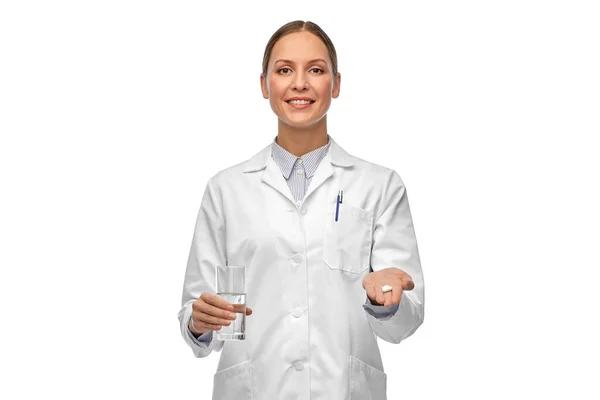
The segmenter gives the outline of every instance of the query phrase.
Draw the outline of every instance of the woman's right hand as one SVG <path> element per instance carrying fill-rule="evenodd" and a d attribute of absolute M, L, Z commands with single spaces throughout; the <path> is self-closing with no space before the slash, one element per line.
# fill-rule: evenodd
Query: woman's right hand
<path fill-rule="evenodd" d="M 234 306 L 215 294 L 206 293 L 202 293 L 200 297 L 192 305 L 192 317 L 189 324 L 189 328 L 193 334 L 199 335 L 212 330 L 220 330 L 222 326 L 227 326 L 231 324 L 231 321 L 236 319 L 236 315 L 234 311 Z M 246 315 L 252 315 L 252 310 L 246 306 Z"/>

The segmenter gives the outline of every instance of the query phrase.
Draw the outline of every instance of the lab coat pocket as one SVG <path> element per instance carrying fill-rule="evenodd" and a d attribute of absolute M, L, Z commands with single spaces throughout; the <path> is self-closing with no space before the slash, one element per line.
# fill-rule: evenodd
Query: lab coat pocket
<path fill-rule="evenodd" d="M 243 362 L 219 371 L 214 375 L 213 386 L 213 400 L 249 400 L 253 399 L 252 389 L 251 364 L 249 360 Z"/>
<path fill-rule="evenodd" d="M 387 388 L 387 375 L 382 371 L 374 367 L 351 355 L 350 356 L 350 400 L 387 400 L 386 390 Z"/>
<path fill-rule="evenodd" d="M 347 204 L 342 203 L 339 207 L 338 220 L 335 222 L 335 205 L 328 211 L 327 218 L 325 225 L 323 249 L 323 261 L 332 269 L 337 269 L 352 273 L 359 274 L 369 268 L 372 237 L 372 226 L 373 214 L 366 210 Z"/>

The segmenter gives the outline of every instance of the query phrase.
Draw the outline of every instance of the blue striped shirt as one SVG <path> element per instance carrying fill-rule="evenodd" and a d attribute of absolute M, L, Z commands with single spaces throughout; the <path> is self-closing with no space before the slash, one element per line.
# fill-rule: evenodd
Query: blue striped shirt
<path fill-rule="evenodd" d="M 272 145 L 271 156 L 279 167 L 290 189 L 294 199 L 299 203 L 302 201 L 314 174 L 318 166 L 329 150 L 330 145 L 329 134 L 327 144 L 310 152 L 298 157 L 289 152 L 278 144 L 275 138 Z"/>

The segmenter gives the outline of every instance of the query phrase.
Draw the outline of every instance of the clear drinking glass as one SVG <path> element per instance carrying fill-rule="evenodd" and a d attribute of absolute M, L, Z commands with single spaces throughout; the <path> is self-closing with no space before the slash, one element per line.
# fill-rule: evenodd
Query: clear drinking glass
<path fill-rule="evenodd" d="M 231 321 L 230 326 L 223 325 L 221 329 L 216 332 L 216 340 L 245 340 L 246 295 L 245 284 L 245 266 L 230 265 L 216 266 L 217 290 L 217 295 L 233 305 L 234 309 L 233 312 L 236 313 L 236 319 Z"/>

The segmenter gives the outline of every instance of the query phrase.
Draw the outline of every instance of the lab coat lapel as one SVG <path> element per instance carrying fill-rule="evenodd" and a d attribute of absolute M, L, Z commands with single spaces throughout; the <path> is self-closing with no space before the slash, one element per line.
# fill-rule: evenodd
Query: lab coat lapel
<path fill-rule="evenodd" d="M 306 193 L 304 199 L 305 202 L 311 194 L 328 179 L 332 176 L 334 172 L 330 160 L 329 156 L 325 156 L 320 163 L 309 185 Z"/>
<path fill-rule="evenodd" d="M 268 157 L 266 168 L 261 176 L 262 181 L 276 190 L 284 196 L 293 204 L 295 204 L 295 200 L 293 198 L 289 187 L 280 169 L 275 162 L 272 157 Z"/>
<path fill-rule="evenodd" d="M 306 192 L 305 200 L 333 175 L 334 175 L 334 170 L 333 165 L 346 168 L 354 166 L 354 163 L 351 156 L 347 153 L 329 136 L 330 142 L 331 142 L 329 150 L 319 165 Z"/>
<path fill-rule="evenodd" d="M 261 174 L 261 181 L 277 191 L 290 201 L 293 205 L 295 203 L 290 190 L 279 168 L 271 155 L 271 145 L 264 148 L 246 163 L 243 172 L 246 173 L 252 173 L 257 172 Z"/>

